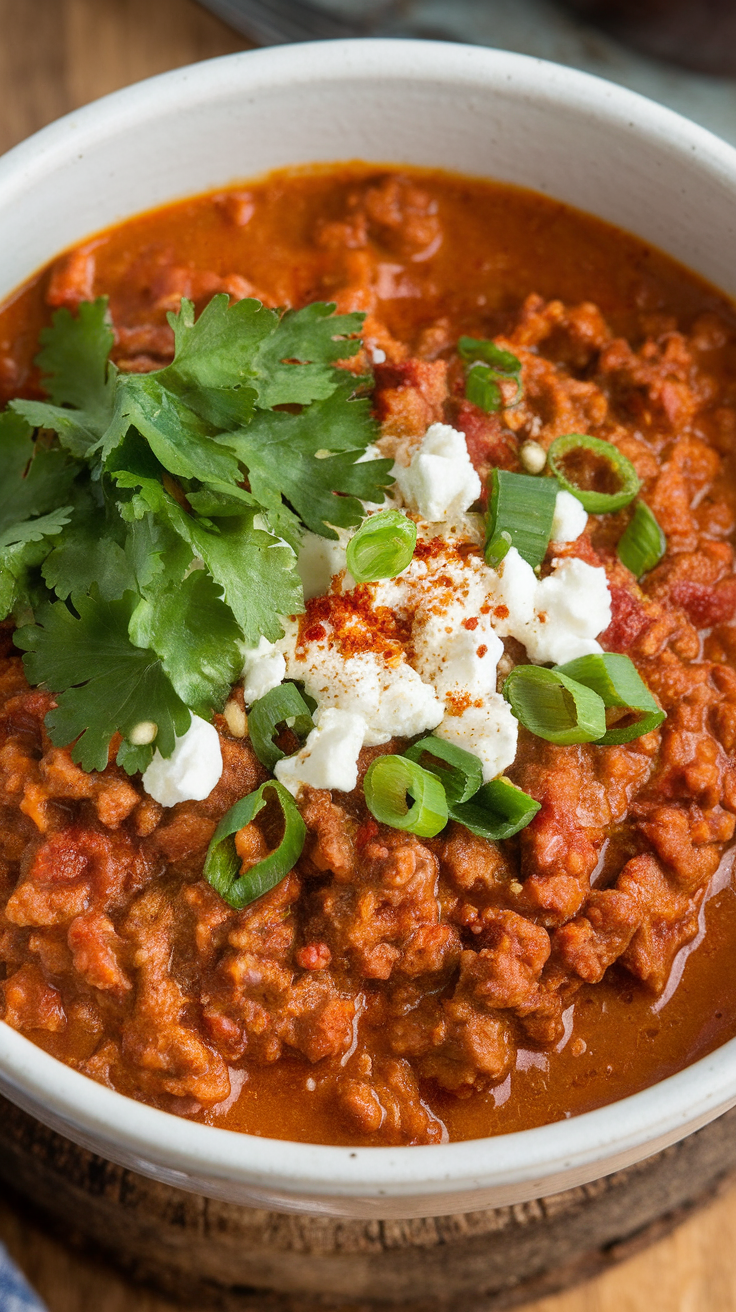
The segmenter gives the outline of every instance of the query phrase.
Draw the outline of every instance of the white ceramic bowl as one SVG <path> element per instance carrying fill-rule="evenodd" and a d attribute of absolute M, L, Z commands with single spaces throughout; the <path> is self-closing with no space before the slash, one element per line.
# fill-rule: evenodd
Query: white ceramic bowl
<path fill-rule="evenodd" d="M 408 41 L 354 41 L 270 49 L 197 64 L 116 93 L 50 126 L 0 160 L 0 299 L 65 247 L 97 230 L 153 206 L 285 165 L 355 159 L 443 167 L 535 188 L 637 233 L 731 293 L 736 293 L 736 150 L 673 113 L 606 82 L 536 59 L 478 48 Z M 530 1131 L 465 1143 L 396 1149 L 328 1147 L 268 1140 L 195 1124 L 124 1098 L 52 1059 L 19 1034 L 0 1023 L 0 1090 L 43 1121 L 101 1155 L 163 1181 L 230 1201 L 355 1217 L 418 1217 L 520 1202 L 588 1181 L 646 1157 L 700 1127 L 736 1102 L 736 1041 L 648 1090 L 599 1110 Z"/>

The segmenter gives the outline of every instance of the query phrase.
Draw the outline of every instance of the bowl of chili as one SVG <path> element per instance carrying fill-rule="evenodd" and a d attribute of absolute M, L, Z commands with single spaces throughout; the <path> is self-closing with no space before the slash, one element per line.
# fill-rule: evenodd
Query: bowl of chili
<path fill-rule="evenodd" d="M 180 70 L 122 91 L 61 120 L 11 152 L 0 163 L 0 236 L 5 254 L 0 293 L 11 310 L 14 291 L 67 248 L 73 253 L 58 269 L 56 305 L 64 315 L 72 303 L 78 312 L 74 322 L 98 344 L 106 328 L 95 320 L 93 294 L 66 301 L 68 279 L 82 287 L 95 260 L 102 261 L 103 234 L 127 220 L 204 193 L 217 193 L 218 214 L 224 211 L 237 226 L 246 224 L 263 175 L 287 169 L 268 186 L 285 199 L 279 220 L 288 227 L 297 182 L 308 178 L 300 194 L 307 208 L 322 187 L 321 251 L 338 241 L 344 250 L 361 252 L 360 215 L 351 197 L 362 188 L 381 187 L 380 177 L 389 176 L 389 191 L 367 202 L 375 223 L 383 227 L 383 255 L 376 276 L 382 280 L 383 298 L 393 303 L 393 336 L 399 337 L 404 305 L 419 297 L 410 275 L 413 267 L 419 280 L 424 264 L 435 277 L 433 204 L 417 201 L 416 190 L 432 191 L 432 171 L 451 170 L 456 205 L 486 179 L 500 180 L 507 188 L 493 200 L 494 222 L 503 227 L 502 214 L 523 225 L 530 244 L 535 225 L 547 233 L 544 255 L 548 304 L 554 303 L 555 282 L 566 288 L 574 281 L 569 271 L 578 262 L 596 269 L 608 261 L 604 224 L 620 229 L 619 266 L 604 290 L 615 318 L 615 281 L 618 277 L 620 298 L 637 295 L 662 350 L 677 354 L 679 339 L 662 306 L 662 285 L 676 279 L 675 262 L 719 289 L 719 294 L 700 287 L 696 328 L 704 352 L 724 350 L 723 331 L 713 319 L 728 314 L 718 299 L 736 293 L 733 209 L 736 196 L 736 152 L 705 131 L 631 93 L 591 77 L 523 56 L 429 42 L 343 41 L 328 44 L 250 52 Z M 27 972 L 6 995 L 6 1021 L 0 1028 L 0 1087 L 7 1096 L 54 1128 L 111 1159 L 175 1185 L 225 1199 L 280 1208 L 357 1216 L 422 1216 L 519 1202 L 593 1179 L 648 1156 L 708 1122 L 736 1102 L 736 1041 L 712 1024 L 713 1009 L 727 1010 L 726 992 L 716 990 L 701 1019 L 698 1041 L 674 1064 L 663 1061 L 660 1074 L 620 1089 L 613 1065 L 594 1071 L 599 1096 L 546 1123 L 544 1112 L 526 1128 L 488 1135 L 471 1117 L 448 1141 L 442 1128 L 377 1143 L 370 1138 L 370 1115 L 359 1132 L 299 1131 L 300 1116 L 307 1118 L 311 1075 L 277 1093 L 275 1083 L 264 1082 L 257 1096 L 278 1106 L 282 1125 L 269 1131 L 266 1120 L 252 1132 L 235 1132 L 202 1115 L 195 1097 L 186 1105 L 186 1087 L 170 1072 L 169 1099 L 149 1097 L 145 1080 L 169 1059 L 155 1040 L 170 1004 L 180 1025 L 186 1009 L 161 964 L 150 955 L 154 940 L 138 942 L 137 966 L 153 971 L 151 996 L 158 996 L 157 1008 L 139 1016 L 135 1042 L 144 1053 L 139 1086 L 120 1084 L 111 1077 L 103 1042 L 90 1054 L 58 1060 L 54 1054 L 55 1004 L 45 996 L 48 1042 L 29 1042 L 18 1019 L 40 977 L 29 972 L 27 953 L 31 937 L 52 922 L 37 911 L 19 910 L 21 898 L 8 915 L 8 962 Z M 515 664 L 503 693 L 525 732 L 574 752 L 580 743 L 603 743 L 612 749 L 632 739 L 632 724 L 625 714 L 633 710 L 640 737 L 656 734 L 664 716 L 659 702 L 642 682 L 627 657 L 613 642 L 607 653 L 578 651 L 545 670 L 546 655 L 536 665 Z M 544 802 L 507 780 L 473 778 L 473 753 L 449 751 L 436 737 L 398 754 L 375 756 L 366 773 L 365 797 L 376 821 L 433 842 L 448 820 L 469 832 L 489 833 L 488 811 L 504 815 L 495 837 L 504 843 L 531 823 Z M 255 772 L 240 800 L 207 829 L 206 877 L 211 888 L 237 911 L 274 885 L 273 871 L 286 898 L 288 869 L 304 840 L 290 791 Z M 28 341 L 16 353 L 8 340 L 4 383 L 20 420 L 42 431 L 73 422 L 76 443 L 85 442 L 85 451 L 101 440 L 92 414 L 111 378 L 122 378 L 120 408 L 135 405 L 137 432 L 155 431 L 157 459 L 163 449 L 156 423 L 162 404 L 179 404 L 159 391 L 154 409 L 144 412 L 151 385 L 137 382 L 165 362 L 166 349 L 159 360 L 150 335 L 136 346 L 134 321 L 113 373 L 79 399 L 59 384 L 61 338 L 46 337 L 45 390 L 64 414 L 51 416 L 52 405 L 37 401 L 37 384 L 27 371 L 44 314 L 30 298 L 21 327 Z M 662 557 L 661 523 L 644 500 L 634 501 L 641 486 L 641 450 L 575 432 L 563 432 L 553 439 L 545 459 L 559 489 L 576 499 L 586 513 L 618 525 L 620 565 L 636 577 L 655 569 Z M 553 512 L 544 477 L 520 492 L 509 479 L 529 477 L 535 451 L 527 451 L 528 462 L 511 470 L 497 467 L 489 484 L 490 517 L 484 558 L 497 570 L 512 550 L 530 571 L 541 566 L 552 531 L 528 533 L 529 519 Z M 528 326 L 540 307 L 527 304 L 525 333 L 506 346 L 467 333 L 459 336 L 456 371 L 466 402 L 487 415 L 504 402 L 510 415 L 519 401 L 524 372 L 515 353 L 543 339 L 542 329 Z M 254 292 L 228 281 L 224 271 L 194 296 L 190 273 L 162 286 L 161 267 L 171 272 L 172 258 L 158 258 L 168 235 L 161 229 L 136 247 L 135 259 L 120 265 L 122 246 L 111 250 L 108 268 L 122 287 L 135 267 L 142 286 L 155 275 L 161 304 L 169 295 L 179 316 L 172 328 L 176 337 L 190 331 L 185 301 L 224 292 L 244 305 Z M 381 524 L 369 520 L 351 540 L 349 557 L 359 589 L 400 572 L 417 547 L 413 521 L 395 509 L 384 509 Z M 244 834 L 262 808 L 273 804 L 281 796 L 284 836 L 280 847 L 264 860 L 248 862 L 252 888 L 234 857 L 233 834 Z M 730 888 L 730 853 L 721 795 L 708 801 L 707 785 L 697 780 L 701 842 L 721 843 L 708 887 L 713 901 Z M 679 597 L 700 632 L 711 632 L 729 621 L 723 586 L 713 602 L 713 580 L 702 575 L 681 578 Z M 289 703 L 263 709 L 261 764 L 273 770 L 279 758 L 270 759 L 276 726 L 287 722 L 297 734 L 300 715 L 308 721 L 314 709 L 290 683 Z M 685 422 L 677 406 L 686 402 L 675 363 L 657 382 L 665 411 L 675 423 Z M 43 672 L 62 631 L 51 626 L 44 637 L 18 638 L 37 663 L 39 685 L 50 684 Z M 405 1073 L 401 1053 L 412 1051 L 407 1030 L 389 1065 L 382 1116 Z M 376 160 L 380 164 L 342 166 L 340 193 L 348 211 L 337 213 L 323 185 L 337 161 Z M 218 933 L 218 913 L 191 898 L 186 906 L 199 912 L 203 955 Z M 541 933 L 573 923 L 578 934 L 577 908 L 556 923 L 553 908 L 537 903 L 535 924 Z M 481 930 L 490 944 L 519 927 L 505 908 L 501 919 L 487 914 Z M 397 224 L 391 229 L 392 177 L 401 169 L 411 175 Z M 182 251 L 200 219 L 182 203 L 176 235 L 168 238 Z M 66 948 L 89 968 L 89 938 L 79 925 L 73 934 L 65 924 Z M 139 916 L 138 926 L 158 916 L 162 925 L 172 913 L 165 887 Z M 64 878 L 69 848 L 57 848 L 48 857 L 45 888 Z M 135 752 L 150 750 L 149 720 L 139 713 L 127 739 Z M 213 439 L 211 399 L 197 438 L 215 463 L 221 452 Z M 383 377 L 386 392 L 406 393 L 407 376 L 398 357 Z M 523 1048 L 525 1069 L 541 1069 L 544 1042 L 530 1030 L 530 1046 Z M 311 980 L 328 959 L 318 960 L 322 944 L 310 942 L 302 967 Z M 566 269 L 550 267 L 550 254 L 563 228 L 568 244 Z M 611 373 L 619 380 L 624 366 L 615 355 L 619 338 L 609 334 L 604 343 Z M 290 403 L 302 404 L 301 393 L 277 393 L 278 423 L 286 422 Z M 621 1020 L 620 1044 L 648 1042 L 644 1022 L 634 1031 Z M 690 912 L 693 929 L 682 945 L 695 940 L 705 924 L 697 919 L 707 889 L 703 880 L 700 899 Z M 629 406 L 647 384 L 645 359 L 629 384 Z M 683 812 L 673 805 L 666 816 L 660 815 L 659 831 L 676 830 Z M 350 1069 L 352 1106 L 364 1106 L 361 1076 Z M 547 311 L 546 341 L 562 328 L 562 310 Z M 137 480 L 127 484 L 140 497 L 146 488 L 144 467 L 130 463 Z M 376 335 L 372 348 L 376 369 L 386 364 L 386 344 Z M 567 206 L 592 216 L 590 229 L 580 219 L 565 229 Z M 38 707 L 23 703 L 23 714 L 48 714 L 47 693 L 40 690 Z M 43 833 L 44 822 L 29 792 L 24 811 Z M 442 1117 L 418 1100 L 424 1126 L 442 1125 Z M 502 240 L 495 249 L 496 279 L 506 287 Z M 539 193 L 537 208 L 523 217 L 523 188 Z M 489 280 L 476 247 L 469 279 Z M 728 668 L 727 632 L 716 634 L 725 655 L 713 655 L 713 664 Z M 661 934 L 667 911 L 663 895 L 661 919 L 648 921 L 649 938 Z M 458 857 L 460 888 L 473 853 L 465 846 Z M 357 335 L 354 324 L 340 324 L 334 335 L 347 342 Z M 67 783 L 54 797 L 77 802 L 82 795 Z M 726 525 L 726 511 L 714 500 L 705 513 Z M 410 1014 L 409 985 L 391 1005 Z M 200 503 L 202 514 L 219 513 L 211 491 Z M 412 250 L 405 247 L 409 218 L 420 233 Z M 43 983 L 54 979 L 61 968 L 47 956 Z M 577 350 L 594 319 L 577 320 Z M 498 1107 L 506 1101 L 500 1067 L 495 1072 Z M 77 998 L 80 1023 L 98 1025 Z M 654 860 L 637 850 L 626 851 L 620 860 Z M 121 866 L 133 882 L 138 878 L 128 853 Z M 126 990 L 125 981 L 110 987 L 99 973 L 94 987 Z M 101 769 L 90 740 L 87 767 Z M 425 297 L 438 296 L 430 277 L 422 284 Z M 277 922 L 288 914 L 288 898 L 274 910 Z M 141 501 L 128 500 L 130 523 L 137 516 Z M 694 304 L 684 276 L 681 304 Z M 89 847 L 83 860 L 99 864 L 103 858 Z M 367 978 L 382 979 L 377 956 Z M 646 425 L 645 407 L 638 405 L 635 422 Z M 569 932 L 563 942 L 570 961 L 574 950 Z M 527 943 L 525 962 L 536 952 L 536 939 Z M 690 448 L 678 458 L 692 461 L 700 453 Z M 374 836 L 370 824 L 360 840 L 369 845 Z M 226 1035 L 228 1016 L 220 1012 L 220 1032 Z M 338 1059 L 356 1056 L 349 1042 Z M 726 923 L 729 909 L 721 901 L 718 915 Z M 576 382 L 586 387 L 584 359 Z M 316 1062 L 321 1056 L 318 1045 L 306 1055 Z M 695 673 L 700 648 L 688 658 Z M 277 358 L 282 365 L 291 359 L 285 348 Z M 472 906 L 463 928 L 471 935 Z M 179 801 L 173 796 L 156 804 L 166 807 Z M 56 756 L 45 769 L 62 769 Z M 84 623 L 84 605 L 72 617 Z M 75 350 L 96 350 L 76 340 Z M 139 614 L 135 623 L 143 626 L 148 612 Z M 508 343 L 508 330 L 493 334 Z M 728 525 L 713 540 L 722 544 Z M 346 316 L 363 306 L 344 306 Z M 184 564 L 178 586 L 189 577 Z M 636 266 L 636 283 L 625 280 Z M 283 848 L 289 848 L 281 864 L 276 859 Z M 488 911 L 487 899 L 473 914 Z M 77 683 L 70 675 L 64 694 Z M 274 290 L 273 305 L 285 303 Z M 626 890 L 616 889 L 620 907 Z M 270 921 L 262 932 L 277 933 Z M 212 1104 L 223 1109 L 228 1096 Z M 302 296 L 314 308 L 315 296 Z M 203 595 L 194 605 L 212 602 Z M 48 823 L 52 838 L 59 826 Z M 415 800 L 407 811 L 406 794 Z M 115 796 L 123 798 L 124 780 Z M 670 796 L 662 791 L 660 808 Z M 46 404 L 43 414 L 31 407 Z M 683 540 L 681 552 L 693 546 Z"/>

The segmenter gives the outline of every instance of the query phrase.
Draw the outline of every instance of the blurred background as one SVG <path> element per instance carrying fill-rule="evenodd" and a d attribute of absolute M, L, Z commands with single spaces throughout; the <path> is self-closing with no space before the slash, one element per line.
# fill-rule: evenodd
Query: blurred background
<path fill-rule="evenodd" d="M 203 0 L 211 10 L 261 44 L 356 35 L 410 36 L 472 42 L 533 54 L 604 76 L 654 97 L 736 141 L 736 0 Z"/>

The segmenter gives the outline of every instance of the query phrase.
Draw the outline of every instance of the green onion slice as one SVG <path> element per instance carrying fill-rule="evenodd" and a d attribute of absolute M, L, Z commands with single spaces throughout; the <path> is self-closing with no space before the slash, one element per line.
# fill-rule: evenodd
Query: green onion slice
<path fill-rule="evenodd" d="M 641 484 L 633 464 L 611 443 L 583 434 L 571 433 L 557 438 L 551 445 L 548 452 L 548 465 L 564 489 L 576 496 L 589 513 L 607 513 L 621 509 L 632 501 L 640 489 Z"/>
<path fill-rule="evenodd" d="M 628 656 L 615 653 L 602 653 L 584 656 L 556 668 L 555 672 L 592 690 L 602 701 L 605 707 L 623 707 L 643 713 L 634 723 L 609 728 L 598 740 L 601 745 L 622 744 L 643 735 L 658 727 L 666 717 Z"/>
<path fill-rule="evenodd" d="M 476 364 L 469 369 L 466 378 L 466 398 L 480 409 L 487 413 L 493 413 L 499 411 L 504 403 L 502 391 L 490 367 L 482 364 Z"/>
<path fill-rule="evenodd" d="M 647 504 L 640 500 L 636 502 L 633 516 L 618 543 L 617 553 L 622 563 L 638 578 L 655 567 L 665 554 L 667 545 L 665 536 L 656 518 Z"/>
<path fill-rule="evenodd" d="M 484 785 L 468 802 L 450 805 L 450 817 L 462 824 L 477 836 L 494 841 L 499 841 L 511 837 L 529 824 L 540 808 L 541 804 L 502 776 Z"/>
<path fill-rule="evenodd" d="M 253 704 L 248 716 L 248 730 L 253 748 L 260 761 L 271 771 L 284 754 L 273 741 L 278 726 L 288 721 L 299 738 L 306 737 L 313 725 L 310 707 L 293 683 L 284 683 L 273 689 Z"/>
<path fill-rule="evenodd" d="M 417 534 L 416 524 L 403 513 L 396 510 L 385 510 L 367 518 L 348 543 L 346 557 L 348 570 L 357 583 L 397 577 L 411 562 L 416 544 Z"/>
<path fill-rule="evenodd" d="M 453 744 L 432 735 L 423 739 L 406 749 L 403 754 L 408 760 L 421 764 L 423 756 L 430 758 L 431 764 L 424 763 L 424 767 L 437 777 L 443 785 L 448 803 L 452 806 L 465 802 L 478 792 L 482 784 L 482 764 L 478 757 Z"/>
<path fill-rule="evenodd" d="M 597 692 L 559 671 L 531 665 L 521 665 L 514 668 L 505 681 L 503 693 L 517 719 L 533 734 L 555 744 L 566 745 L 600 740 L 606 732 L 605 704 Z"/>
<path fill-rule="evenodd" d="M 550 539 L 558 485 L 555 479 L 515 473 L 500 469 L 492 469 L 489 482 L 489 501 L 487 519 L 485 557 L 488 564 L 496 566 L 513 544 L 521 555 L 534 569 L 544 559 Z"/>
<path fill-rule="evenodd" d="M 462 336 L 458 342 L 458 353 L 465 362 L 470 364 L 466 379 L 466 397 L 484 411 L 493 413 L 504 407 L 510 408 L 520 402 L 523 392 L 521 380 L 521 362 L 513 353 L 497 346 L 494 341 Z M 513 380 L 517 389 L 512 400 L 506 403 L 500 383 Z"/>
<path fill-rule="evenodd" d="M 290 793 L 278 782 L 271 779 L 230 808 L 218 825 L 208 848 L 203 873 L 209 883 L 232 908 L 240 910 L 277 885 L 292 869 L 302 852 L 306 837 L 306 826 Z M 246 873 L 239 875 L 241 863 L 235 848 L 234 836 L 237 831 L 249 824 L 268 802 L 265 793 L 271 789 L 283 812 L 284 830 L 280 845 L 266 857 L 252 866 Z"/>
<path fill-rule="evenodd" d="M 433 837 L 443 829 L 448 819 L 448 806 L 443 785 L 435 775 L 410 759 L 394 755 L 386 755 L 377 758 L 369 767 L 364 780 L 364 793 L 367 806 L 376 819 L 397 829 L 407 831 L 422 837 Z"/>

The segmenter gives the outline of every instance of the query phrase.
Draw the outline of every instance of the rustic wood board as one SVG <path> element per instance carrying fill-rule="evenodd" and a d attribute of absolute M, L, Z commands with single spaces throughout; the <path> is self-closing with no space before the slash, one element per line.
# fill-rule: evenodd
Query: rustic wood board
<path fill-rule="evenodd" d="M 0 0 L 0 150 L 5 150 L 52 119 L 113 89 L 178 65 L 244 48 L 245 41 L 189 0 Z M 577 1289 L 527 1304 L 528 1312 L 701 1312 L 736 1312 L 736 1188 L 685 1221 L 670 1236 L 632 1257 L 636 1245 L 610 1253 L 611 1259 L 630 1258 Z M 202 1312 L 198 1299 L 175 1303 L 139 1287 L 134 1287 L 99 1260 L 83 1254 L 49 1232 L 49 1227 L 4 1185 L 0 1189 L 0 1236 L 49 1305 L 50 1312 Z M 647 1230 L 641 1241 L 655 1237 Z"/>

